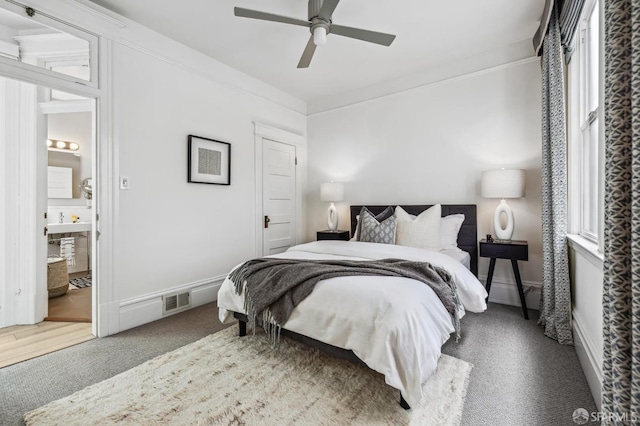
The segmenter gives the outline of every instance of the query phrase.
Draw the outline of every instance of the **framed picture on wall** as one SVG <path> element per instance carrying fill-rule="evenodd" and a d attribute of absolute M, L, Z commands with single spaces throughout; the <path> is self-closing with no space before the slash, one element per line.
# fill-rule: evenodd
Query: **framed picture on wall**
<path fill-rule="evenodd" d="M 231 160 L 230 143 L 223 142 L 192 135 L 188 135 L 188 182 L 209 184 L 230 185 L 230 168 Z"/>

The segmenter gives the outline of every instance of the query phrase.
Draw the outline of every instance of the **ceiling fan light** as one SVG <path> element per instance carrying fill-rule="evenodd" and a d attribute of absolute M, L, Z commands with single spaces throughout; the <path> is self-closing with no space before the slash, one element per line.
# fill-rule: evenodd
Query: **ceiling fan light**
<path fill-rule="evenodd" d="M 327 34 L 326 30 L 327 29 L 322 26 L 318 26 L 313 30 L 313 34 L 314 44 L 317 46 L 321 46 L 326 44 L 326 40 Z"/>

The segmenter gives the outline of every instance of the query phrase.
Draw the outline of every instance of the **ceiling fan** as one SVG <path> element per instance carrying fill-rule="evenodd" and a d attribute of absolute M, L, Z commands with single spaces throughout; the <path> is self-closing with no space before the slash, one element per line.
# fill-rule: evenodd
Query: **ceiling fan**
<path fill-rule="evenodd" d="M 308 27 L 312 34 L 308 42 L 297 67 L 300 68 L 308 68 L 317 46 L 326 44 L 326 35 L 330 33 L 342 36 L 361 40 L 386 46 L 390 46 L 396 36 L 394 35 L 333 24 L 332 19 L 332 15 L 340 0 L 309 0 L 308 5 L 308 21 L 265 12 L 237 7 L 234 8 L 234 16 L 270 21 Z"/>

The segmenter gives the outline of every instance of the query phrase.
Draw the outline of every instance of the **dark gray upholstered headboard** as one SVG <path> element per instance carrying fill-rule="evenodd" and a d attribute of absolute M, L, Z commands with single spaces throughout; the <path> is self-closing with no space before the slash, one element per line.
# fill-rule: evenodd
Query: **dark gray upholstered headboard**
<path fill-rule="evenodd" d="M 477 228 L 476 205 L 471 204 L 467 205 L 443 205 L 441 207 L 443 217 L 452 214 L 465 214 L 465 219 L 458 235 L 458 247 L 468 252 L 471 258 L 470 263 L 470 269 L 474 275 L 478 276 L 478 256 L 477 233 Z M 431 205 L 400 205 L 409 214 L 417 215 L 433 206 Z M 350 210 L 351 224 L 351 235 L 354 235 L 357 222 L 356 217 L 360 213 L 362 206 L 351 206 Z M 379 214 L 389 205 L 377 206 L 370 206 L 366 206 L 373 214 Z"/>

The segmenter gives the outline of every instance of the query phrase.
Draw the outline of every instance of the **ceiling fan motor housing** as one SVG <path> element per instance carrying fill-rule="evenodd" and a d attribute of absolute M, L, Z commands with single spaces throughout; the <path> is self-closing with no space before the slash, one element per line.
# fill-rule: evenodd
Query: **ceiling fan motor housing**
<path fill-rule="evenodd" d="M 313 35 L 315 28 L 320 27 L 324 27 L 326 34 L 330 34 L 330 25 L 326 22 L 321 19 L 317 18 L 313 18 L 312 20 L 311 18 L 311 23 L 310 30 Z"/>
<path fill-rule="evenodd" d="M 317 17 L 320 11 L 323 1 L 324 0 L 309 0 L 308 5 L 308 20 L 312 22 L 312 19 Z"/>
<path fill-rule="evenodd" d="M 315 28 L 319 27 L 323 27 L 328 35 L 330 31 L 331 20 L 326 21 L 318 17 L 324 0 L 309 0 L 308 5 L 308 19 L 311 23 L 310 27 L 310 31 L 313 35 Z"/>

